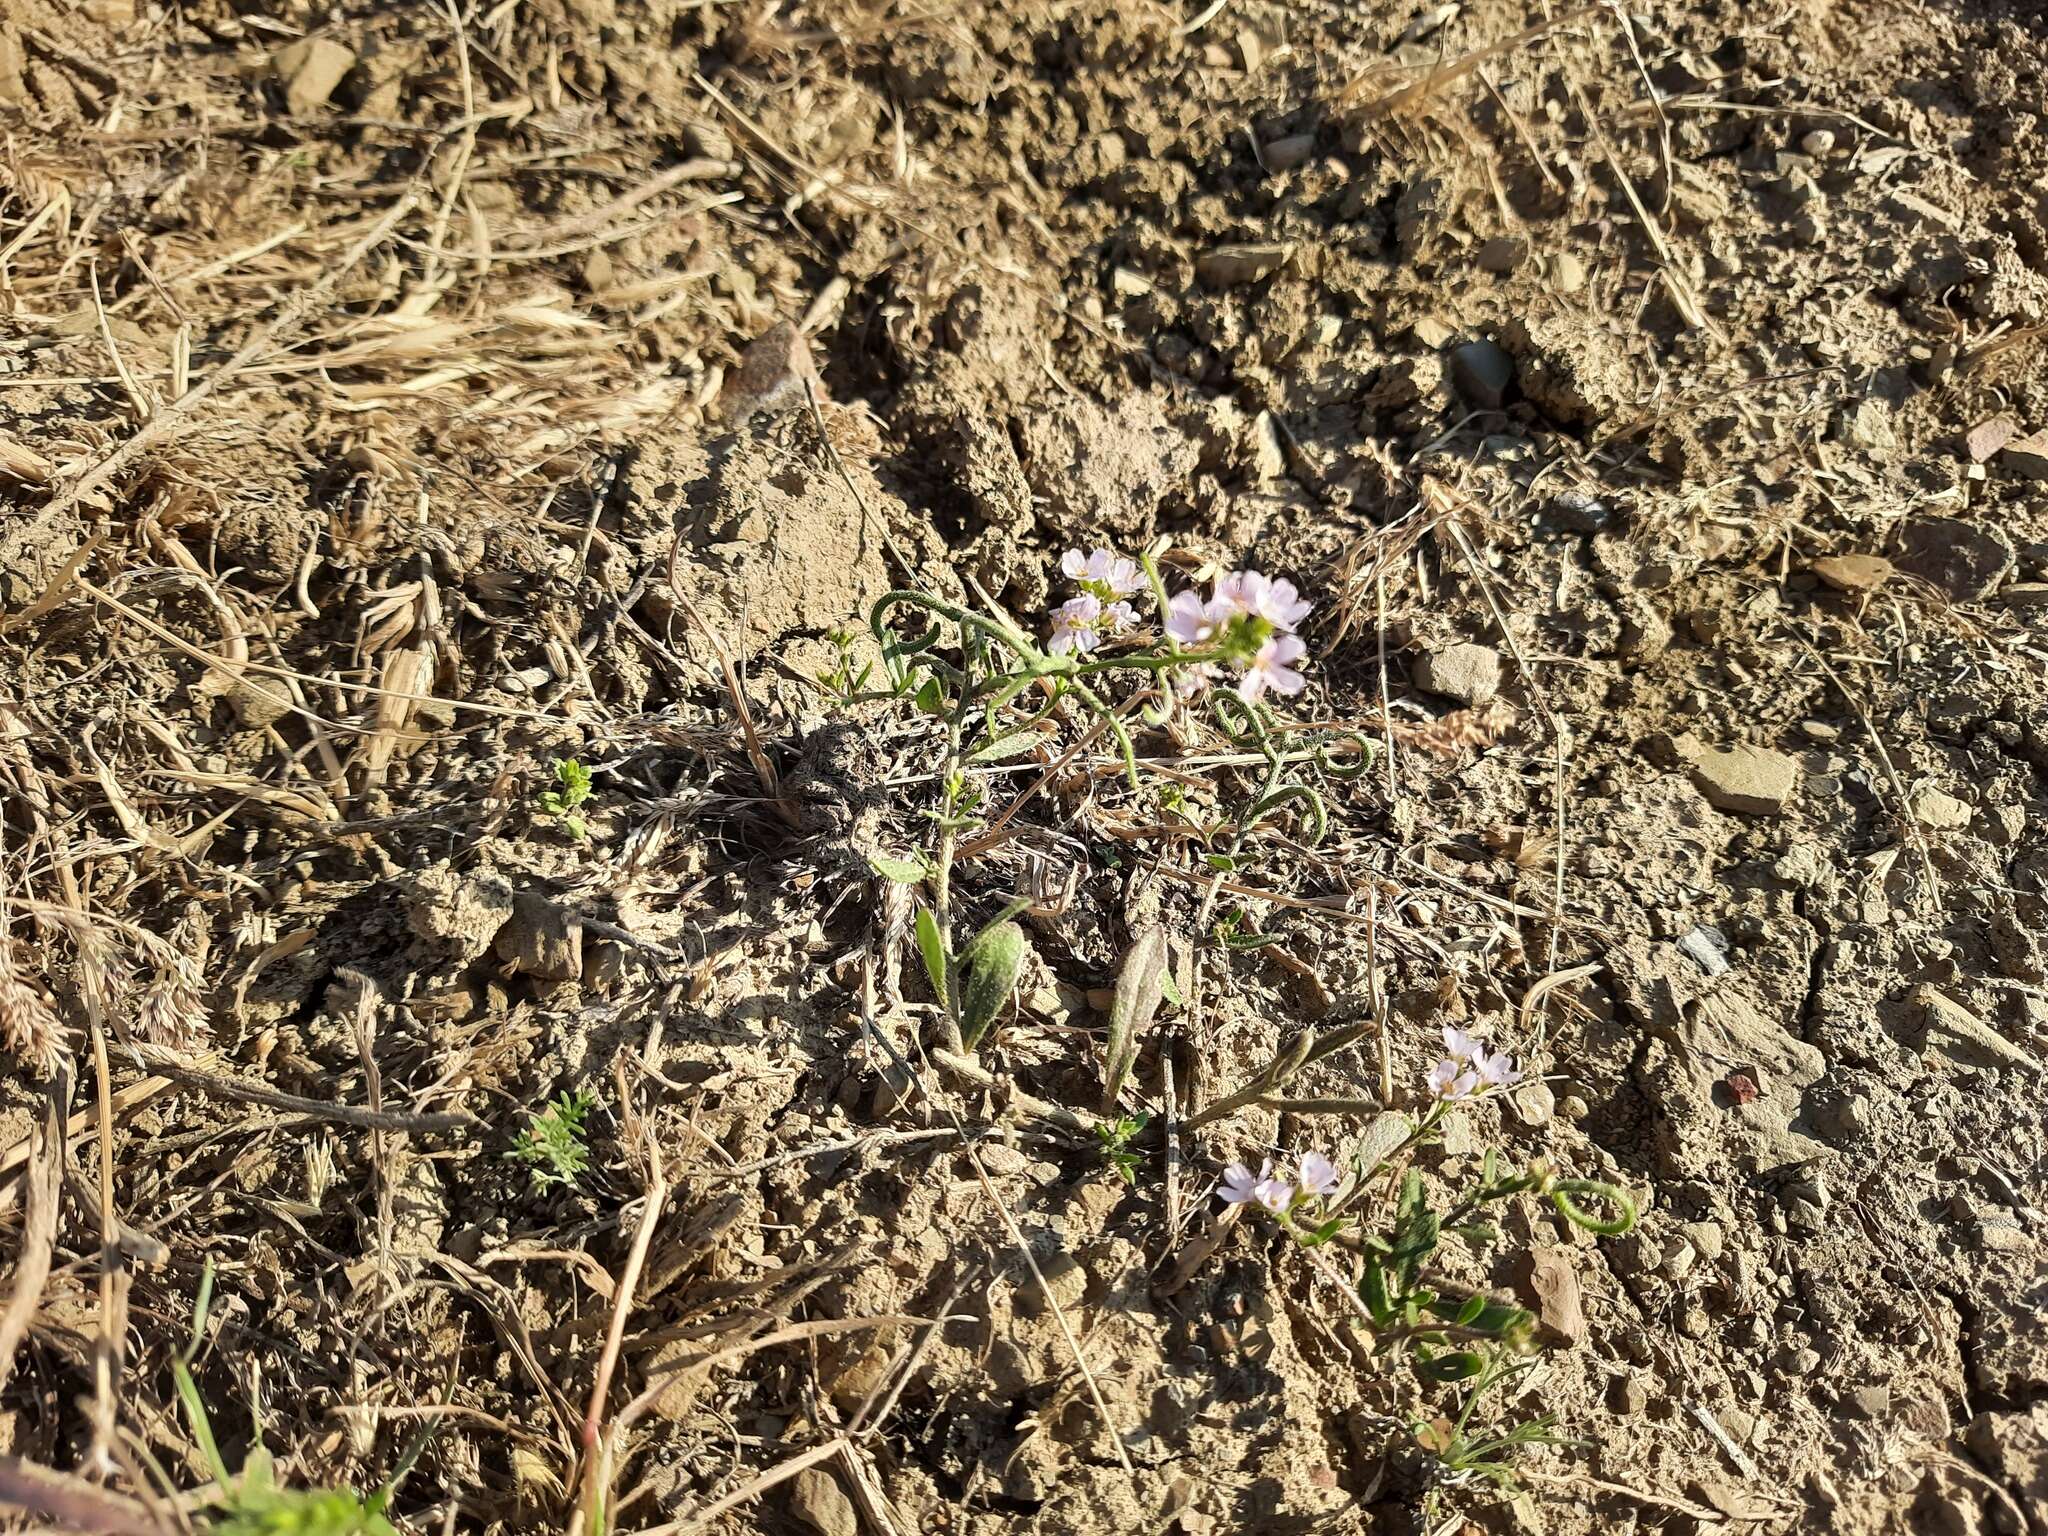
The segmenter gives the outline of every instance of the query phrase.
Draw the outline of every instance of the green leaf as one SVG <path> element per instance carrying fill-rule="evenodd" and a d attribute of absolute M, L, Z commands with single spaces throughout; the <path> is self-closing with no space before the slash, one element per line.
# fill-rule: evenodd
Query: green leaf
<path fill-rule="evenodd" d="M 1027 755 L 1036 749 L 1045 739 L 1043 733 L 1035 730 L 1024 730 L 1005 734 L 972 754 L 967 760 L 971 764 L 995 763 Z"/>
<path fill-rule="evenodd" d="M 1169 951 L 1164 927 L 1155 923 L 1142 928 L 1124 960 L 1111 1004 L 1105 1052 L 1105 1102 L 1113 1104 L 1137 1059 L 1140 1034 L 1150 1025 L 1163 998 Z"/>
<path fill-rule="evenodd" d="M 1339 1216 L 1326 1220 L 1301 1239 L 1301 1245 L 1305 1247 L 1321 1246 L 1331 1240 L 1341 1230 L 1345 1223 L 1345 1217 Z"/>
<path fill-rule="evenodd" d="M 592 791 L 592 777 L 587 767 L 575 758 L 557 759 L 554 766 L 557 779 L 562 787 L 562 801 L 566 808 L 573 808 L 588 799 Z"/>
<path fill-rule="evenodd" d="M 1360 1286 L 1360 1294 L 1376 1326 L 1383 1329 L 1390 1325 L 1394 1317 L 1394 1306 L 1389 1291 L 1386 1272 L 1376 1256 L 1370 1256 Z"/>
<path fill-rule="evenodd" d="M 1214 869 L 1226 873 L 1233 872 L 1237 867 L 1236 860 L 1229 855 L 1218 853 L 1210 853 L 1203 856 L 1204 862 Z"/>
<path fill-rule="evenodd" d="M 921 954 L 936 997 L 942 1006 L 950 1006 L 948 982 L 949 967 L 948 958 L 935 916 L 929 908 L 920 908 L 915 919 L 915 931 Z"/>
<path fill-rule="evenodd" d="M 1426 1360 L 1417 1360 L 1416 1371 L 1424 1380 L 1441 1384 L 1470 1379 L 1485 1370 L 1485 1359 L 1475 1351 L 1455 1351 Z"/>
<path fill-rule="evenodd" d="M 960 968 L 965 974 L 960 988 L 959 1017 L 963 1045 L 971 1051 L 1010 999 L 1031 946 L 1024 929 L 1013 921 L 1006 920 L 989 925 L 973 938 L 960 955 Z"/>
<path fill-rule="evenodd" d="M 928 714 L 937 715 L 943 712 L 945 705 L 945 693 L 942 685 L 936 677 L 927 679 L 916 691 L 915 702 L 918 708 Z"/>
<path fill-rule="evenodd" d="M 1186 1004 L 1170 966 L 1161 972 L 1161 988 L 1164 999 L 1178 1009 L 1185 1009 Z"/>
<path fill-rule="evenodd" d="M 1508 1337 L 1522 1332 L 1534 1322 L 1533 1315 L 1523 1308 L 1479 1295 L 1459 1303 L 1450 1298 L 1433 1301 L 1428 1308 L 1430 1314 L 1457 1326 L 1496 1336 Z"/>
<path fill-rule="evenodd" d="M 929 872 L 928 867 L 921 857 L 901 858 L 879 854 L 872 854 L 867 858 L 871 868 L 878 876 L 897 884 L 914 885 L 926 878 Z"/>

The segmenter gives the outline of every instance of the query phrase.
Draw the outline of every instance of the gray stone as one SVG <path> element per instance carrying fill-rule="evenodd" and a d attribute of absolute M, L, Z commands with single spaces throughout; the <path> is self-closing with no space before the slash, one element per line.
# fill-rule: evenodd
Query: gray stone
<path fill-rule="evenodd" d="M 789 1499 L 789 1513 L 819 1536 L 859 1536 L 860 1524 L 853 1503 L 831 1474 L 818 1467 L 812 1467 L 798 1473 L 794 1479 Z"/>
<path fill-rule="evenodd" d="M 1426 691 L 1442 695 L 1474 707 L 1487 703 L 1497 695 L 1502 677 L 1502 663 L 1499 654 L 1488 647 L 1471 643 L 1462 643 L 1422 656 L 1415 666 L 1415 682 Z"/>
<path fill-rule="evenodd" d="M 1965 438 L 1965 451 L 1973 462 L 1982 463 L 1990 459 L 2012 440 L 2017 429 L 2010 417 L 1992 417 L 1969 430 Z"/>
<path fill-rule="evenodd" d="M 1534 1128 L 1546 1125 L 1553 1119 L 1556 1107 L 1554 1091 L 1540 1080 L 1532 1080 L 1519 1088 L 1509 1099 L 1510 1106 L 1523 1125 Z"/>
<path fill-rule="evenodd" d="M 331 39 L 315 37 L 301 40 L 282 49 L 272 57 L 272 68 L 277 77 L 284 82 L 287 107 L 293 116 L 305 116 L 325 105 L 342 80 L 354 66 L 357 56 L 352 50 Z"/>
<path fill-rule="evenodd" d="M 805 336 L 794 324 L 784 321 L 768 328 L 745 347 L 735 370 L 725 378 L 718 400 L 719 410 L 726 423 L 736 430 L 758 414 L 772 416 L 803 409 L 808 403 L 807 385 L 818 387 L 815 363 Z"/>
<path fill-rule="evenodd" d="M 1798 787 L 1800 769 L 1796 760 L 1782 752 L 1738 743 L 1732 747 L 1704 750 L 1692 762 L 1692 780 L 1711 805 L 1721 810 L 1756 815 L 1774 815 L 1782 812 Z"/>
<path fill-rule="evenodd" d="M 535 892 L 520 892 L 514 899 L 512 914 L 495 935 L 492 946 L 509 971 L 545 980 L 575 980 L 583 975 L 582 926 L 571 913 Z"/>
<path fill-rule="evenodd" d="M 1061 1314 L 1070 1315 L 1083 1303 L 1089 1283 L 1087 1271 L 1069 1254 L 1057 1248 L 1035 1253 L 1039 1273 L 1044 1279 L 1044 1288 L 1027 1272 L 1017 1294 L 1022 1309 L 1034 1315 L 1050 1315 L 1055 1302 Z"/>
<path fill-rule="evenodd" d="M 1719 928 L 1708 925 L 1698 925 L 1676 940 L 1678 948 L 1699 966 L 1708 977 L 1720 976 L 1730 968 L 1727 957 L 1729 941 Z"/>
<path fill-rule="evenodd" d="M 1206 288 L 1225 289 L 1259 282 L 1275 273 L 1290 260 L 1293 248 L 1289 243 L 1244 244 L 1219 247 L 1203 254 L 1196 261 L 1196 277 Z"/>
<path fill-rule="evenodd" d="M 2003 446 L 1999 459 L 2000 466 L 2031 479 L 2048 481 L 2048 431 L 2038 431 L 2026 437 L 2013 439 Z"/>
<path fill-rule="evenodd" d="M 1515 365 L 1508 353 L 1492 341 L 1478 340 L 1461 344 L 1452 351 L 1450 360 L 1453 383 L 1460 393 L 1474 406 L 1484 410 L 1499 410 L 1515 380 Z"/>
<path fill-rule="evenodd" d="M 1688 1240 L 1700 1256 L 1711 1262 L 1717 1262 L 1726 1250 L 1726 1230 L 1716 1221 L 1687 1222 L 1683 1228 Z"/>
<path fill-rule="evenodd" d="M 1968 827 L 1974 810 L 1965 802 L 1932 787 L 1918 791 L 1911 799 L 1910 809 L 1913 820 L 1924 828 L 1932 830 L 1954 830 Z"/>
<path fill-rule="evenodd" d="M 1880 555 L 1852 554 L 1826 557 L 1812 562 L 1810 568 L 1824 583 L 1835 590 L 1850 593 L 1862 593 L 1876 589 L 1894 574 L 1893 563 Z"/>
<path fill-rule="evenodd" d="M 1888 1416 L 1891 1410 L 1892 1394 L 1889 1385 L 1873 1384 L 1852 1389 L 1844 1398 L 1841 1405 L 1845 1413 L 1853 1417 L 1868 1420 L 1877 1420 Z"/>
<path fill-rule="evenodd" d="M 1617 1378 L 1610 1387 L 1608 1399 L 1610 1407 L 1617 1415 L 1627 1418 L 1640 1417 L 1647 1406 L 1647 1392 L 1639 1377 L 1632 1373 Z"/>
<path fill-rule="evenodd" d="M 2017 844 L 2026 829 L 2026 814 L 2024 806 L 2019 804 L 2009 804 L 1993 808 L 1987 816 L 1987 825 L 1991 841 L 2007 846 Z"/>
<path fill-rule="evenodd" d="M 1262 156 L 1267 170 L 1277 173 L 1294 169 L 1307 161 L 1315 149 L 1315 135 L 1311 133 L 1290 136 L 1274 140 L 1263 147 Z"/>
<path fill-rule="evenodd" d="M 1901 570 L 1930 582 L 1961 601 L 1980 601 L 1994 592 L 2010 572 L 2016 560 L 2012 545 L 1999 530 L 1948 517 L 1913 518 L 1902 524 L 1895 564 Z"/>

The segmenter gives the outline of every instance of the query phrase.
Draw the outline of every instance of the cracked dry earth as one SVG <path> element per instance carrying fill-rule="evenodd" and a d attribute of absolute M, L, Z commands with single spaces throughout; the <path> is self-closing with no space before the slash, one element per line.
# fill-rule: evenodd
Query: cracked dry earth
<path fill-rule="evenodd" d="M 0 30 L 0 955 L 65 1028 L 54 1079 L 28 1060 L 0 1091 L 0 1215 L 20 1337 L 0 1398 L 0 1454 L 95 1477 L 128 1497 L 206 1481 L 170 1386 L 206 1264 L 218 1277 L 198 1381 L 232 1465 L 262 1432 L 288 1484 L 376 1487 L 433 1424 L 391 1515 L 406 1531 L 566 1529 L 576 1500 L 581 1419 L 613 1315 L 625 1316 L 611 1404 L 639 1415 L 616 1466 L 615 1528 L 789 1533 L 1664 1532 L 2048 1534 L 2048 644 L 2048 27 L 2032 4 L 1801 0 L 1793 4 L 1132 6 L 548 0 L 497 6 L 16 0 Z M 1155 1123 L 1127 1187 L 1060 1106 L 1096 1113 L 1106 993 L 1137 934 L 1161 926 L 1181 967 L 1201 942 L 1202 831 L 1243 787 L 1222 740 L 1191 726 L 1140 742 L 1185 797 L 1170 815 L 1064 732 L 984 778 L 993 808 L 1044 781 L 961 865 L 964 910 L 1055 890 L 1018 1003 L 976 1063 L 910 1084 L 894 1058 L 931 1025 L 901 892 L 869 863 L 928 841 L 940 739 L 914 709 L 832 703 L 817 683 L 876 596 L 906 582 L 1041 622 L 1066 547 L 1156 542 L 1176 576 L 1251 563 L 1315 596 L 1302 722 L 1361 730 L 1393 748 L 1362 781 L 1330 786 L 1330 838 L 1275 837 L 1237 895 L 1269 949 L 1205 953 L 1204 1003 L 1149 1035 L 1123 1107 L 1213 1104 L 1289 1038 L 1386 995 L 1396 1106 L 1411 1110 L 1443 1024 L 1481 1031 L 1542 1079 L 1458 1118 L 1419 1163 L 1434 1189 L 1470 1176 L 1488 1148 L 1627 1186 L 1645 1219 L 1614 1240 L 1514 1207 L 1494 1250 L 1447 1254 L 1448 1278 L 1536 1308 L 1543 1346 L 1495 1420 L 1552 1414 L 1568 1443 L 1529 1452 L 1516 1492 L 1442 1478 L 1415 1433 L 1447 1400 L 1371 1355 L 1298 1252 L 1208 1195 L 1228 1161 L 1314 1144 L 1347 1161 L 1377 1135 L 1372 1118 L 1234 1114 L 1168 1148 Z M 548 1190 L 505 1154 L 535 1108 L 592 1093 L 589 1175 Z M 585 840 L 536 809 L 562 756 L 596 771 Z M 1317 1064 L 1312 1096 L 1378 1095 L 1372 1044 Z M 335 1118 L 377 1103 L 467 1121 L 402 1135 Z M 98 1096 L 105 1088 L 119 1242 L 101 1246 Z"/>

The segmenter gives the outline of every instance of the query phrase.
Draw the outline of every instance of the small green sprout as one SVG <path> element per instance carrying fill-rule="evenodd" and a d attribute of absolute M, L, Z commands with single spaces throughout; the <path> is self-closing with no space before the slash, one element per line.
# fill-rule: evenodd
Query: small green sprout
<path fill-rule="evenodd" d="M 821 687 L 842 702 L 848 702 L 858 697 L 867 690 L 874 668 L 873 660 L 862 661 L 855 652 L 858 641 L 856 633 L 845 628 L 835 628 L 826 635 L 836 652 L 836 665 L 816 678 Z"/>
<path fill-rule="evenodd" d="M 587 1089 L 559 1095 L 545 1111 L 534 1114 L 530 1123 L 506 1156 L 529 1166 L 537 1187 L 572 1187 L 588 1167 L 589 1153 L 584 1141 L 586 1119 L 595 1101 Z"/>
<path fill-rule="evenodd" d="M 589 769 L 575 758 L 560 758 L 554 762 L 554 772 L 559 788 L 541 791 L 537 799 L 542 814 L 558 821 L 571 836 L 581 841 L 587 834 L 587 824 L 578 811 L 592 796 L 592 778 Z"/>
<path fill-rule="evenodd" d="M 1135 1185 L 1137 1167 L 1141 1158 L 1130 1146 L 1149 1124 L 1150 1115 L 1143 1111 L 1100 1122 L 1095 1127 L 1095 1133 L 1101 1143 L 1105 1162 L 1128 1185 Z"/>

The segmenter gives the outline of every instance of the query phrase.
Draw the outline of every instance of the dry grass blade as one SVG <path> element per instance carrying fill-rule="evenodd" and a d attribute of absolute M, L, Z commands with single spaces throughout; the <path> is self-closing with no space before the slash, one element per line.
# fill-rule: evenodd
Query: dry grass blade
<path fill-rule="evenodd" d="M 635 1532 L 631 1536 L 691 1536 L 710 1527 L 715 1520 L 806 1470 L 841 1454 L 847 1443 L 843 1436 L 792 1457 L 688 1517 Z"/>
<path fill-rule="evenodd" d="M 49 1087 L 44 1114 L 31 1141 L 25 1215 L 17 1256 L 13 1291 L 4 1314 L 0 1314 L 0 1388 L 10 1377 L 15 1354 L 39 1307 L 52 1262 L 66 1156 L 65 1135 L 72 1076 L 67 1068 L 60 1068 Z"/>
<path fill-rule="evenodd" d="M 616 1286 L 610 1319 L 581 1431 L 582 1476 L 580 1501 L 570 1525 L 571 1536 L 604 1531 L 604 1510 L 609 1504 L 613 1464 L 619 1447 L 603 1434 L 604 1408 L 656 1224 L 667 1204 L 669 1185 L 662 1173 L 658 1149 L 648 1148 L 651 1171 L 631 1249 Z"/>
<path fill-rule="evenodd" d="M 93 1485 L 82 1478 L 58 1472 L 11 1455 L 0 1455 L 0 1503 L 41 1516 L 73 1529 L 108 1536 L 163 1536 L 167 1528 L 144 1504 Z"/>
<path fill-rule="evenodd" d="M 291 1094 L 272 1087 L 198 1065 L 177 1051 L 137 1041 L 129 1049 L 156 1074 L 224 1100 L 259 1105 L 307 1116 L 312 1119 L 374 1131 L 411 1135 L 441 1134 L 473 1126 L 477 1121 L 468 1114 L 447 1112 L 412 1114 L 346 1105 Z"/>

